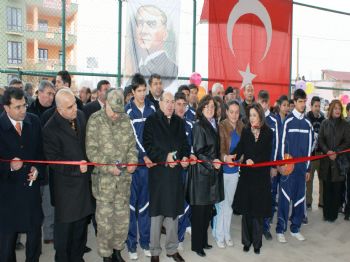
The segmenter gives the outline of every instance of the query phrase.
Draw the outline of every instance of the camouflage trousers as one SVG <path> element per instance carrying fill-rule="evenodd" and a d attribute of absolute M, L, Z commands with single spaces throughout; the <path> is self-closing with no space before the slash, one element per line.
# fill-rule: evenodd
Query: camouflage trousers
<path fill-rule="evenodd" d="M 97 235 L 97 248 L 98 254 L 102 257 L 108 257 L 112 255 L 113 249 L 118 250 L 124 249 L 125 242 L 127 238 L 129 225 L 129 204 L 130 190 L 127 192 L 123 192 L 123 194 L 117 194 L 116 196 L 117 200 L 114 202 L 96 201 L 96 209 Z"/>

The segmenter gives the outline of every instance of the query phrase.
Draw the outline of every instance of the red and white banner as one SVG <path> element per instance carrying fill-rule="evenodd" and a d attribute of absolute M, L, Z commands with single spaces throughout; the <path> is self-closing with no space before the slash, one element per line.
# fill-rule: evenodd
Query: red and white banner
<path fill-rule="evenodd" d="M 209 57 L 209 88 L 215 82 L 222 82 L 226 88 L 229 85 L 241 87 L 248 83 L 252 83 L 255 87 L 256 93 L 261 89 L 265 89 L 269 91 L 272 102 L 282 94 L 288 94 L 290 81 L 292 36 L 292 0 L 218 0 L 212 1 L 206 0 L 201 19 L 209 21 Z"/>

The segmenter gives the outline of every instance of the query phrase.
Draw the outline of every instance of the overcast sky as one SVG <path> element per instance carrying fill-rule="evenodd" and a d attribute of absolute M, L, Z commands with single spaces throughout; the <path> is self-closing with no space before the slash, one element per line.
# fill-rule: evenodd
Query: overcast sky
<path fill-rule="evenodd" d="M 300 54 L 299 59 L 299 73 L 311 80 L 320 80 L 322 68 L 343 71 L 350 71 L 350 16 L 337 14 L 294 5 L 293 28 L 293 56 L 292 77 L 296 77 L 296 42 L 299 37 Z M 77 54 L 79 71 L 87 71 L 111 73 L 117 73 L 117 58 L 118 50 L 117 46 L 118 12 L 118 0 L 80 0 L 78 16 L 78 50 Z M 191 72 L 192 42 L 192 25 L 193 1 L 181 0 L 181 17 L 178 60 L 179 66 L 179 76 L 189 76 Z M 197 50 L 196 71 L 207 77 L 208 73 L 207 63 L 208 59 L 208 24 L 197 24 Z M 325 7 L 350 13 L 350 0 L 298 0 L 298 2 Z M 96 57 L 98 62 L 98 69 L 87 69 L 87 57 Z M 197 0 L 197 23 L 200 16 L 204 0 Z M 127 3 L 123 2 L 123 26 L 126 24 L 126 13 Z M 86 77 L 85 80 L 96 82 L 97 78 Z M 123 36 L 127 28 L 123 27 Z"/>

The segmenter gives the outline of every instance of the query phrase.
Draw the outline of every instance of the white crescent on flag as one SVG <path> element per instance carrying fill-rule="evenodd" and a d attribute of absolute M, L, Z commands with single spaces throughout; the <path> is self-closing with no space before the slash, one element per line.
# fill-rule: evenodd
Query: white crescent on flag
<path fill-rule="evenodd" d="M 233 54 L 235 55 L 232 40 L 232 33 L 234 26 L 240 17 L 246 14 L 253 14 L 257 16 L 263 23 L 267 34 L 267 42 L 264 54 L 260 62 L 265 58 L 269 50 L 271 44 L 272 34 L 272 26 L 270 17 L 268 12 L 264 5 L 258 0 L 239 0 L 237 4 L 232 9 L 228 19 L 227 26 L 227 37 L 230 48 Z"/>

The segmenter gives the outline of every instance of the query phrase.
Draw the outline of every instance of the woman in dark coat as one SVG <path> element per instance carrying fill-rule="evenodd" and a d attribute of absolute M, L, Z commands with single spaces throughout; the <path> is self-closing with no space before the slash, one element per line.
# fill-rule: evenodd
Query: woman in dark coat
<path fill-rule="evenodd" d="M 207 230 L 212 216 L 214 204 L 222 201 L 224 198 L 223 177 L 219 160 L 220 153 L 219 146 L 220 143 L 218 126 L 215 120 L 216 105 L 212 97 L 208 95 L 200 100 L 197 110 L 197 116 L 198 120 L 193 127 L 193 145 L 194 155 L 200 160 L 215 162 L 204 162 L 191 166 L 188 174 L 187 189 L 186 193 L 188 202 L 191 206 L 192 214 L 191 218 L 192 232 L 191 238 L 192 250 L 202 257 L 206 255 L 203 249 L 210 249 L 212 246 L 208 244 Z"/>
<path fill-rule="evenodd" d="M 240 176 L 237 187 L 234 203 L 235 210 L 242 214 L 242 243 L 244 246 L 243 251 L 248 252 L 251 245 L 253 245 L 255 254 L 259 254 L 262 245 L 263 223 L 263 218 L 271 216 L 271 206 L 272 208 L 271 198 L 270 167 L 261 167 L 257 168 L 241 167 L 240 172 Z M 249 122 L 242 132 L 240 142 L 232 154 L 237 154 L 236 159 L 242 159 L 242 163 L 250 165 L 262 162 L 270 161 L 272 148 L 272 132 L 266 123 L 263 108 L 258 104 L 254 103 L 248 107 L 249 115 Z"/>
<path fill-rule="evenodd" d="M 338 100 L 333 100 L 330 105 L 327 119 L 323 121 L 320 128 L 318 140 L 320 148 L 324 154 L 330 154 L 344 150 L 350 147 L 350 126 L 344 119 L 342 115 L 343 109 L 341 102 Z M 336 163 L 336 158 L 344 156 L 331 155 L 328 157 L 320 159 L 320 178 L 322 179 L 324 187 L 323 196 L 324 203 L 323 210 L 323 216 L 325 221 L 334 222 L 338 216 L 338 211 L 341 204 L 341 197 L 345 176 L 340 176 L 338 167 Z"/>

